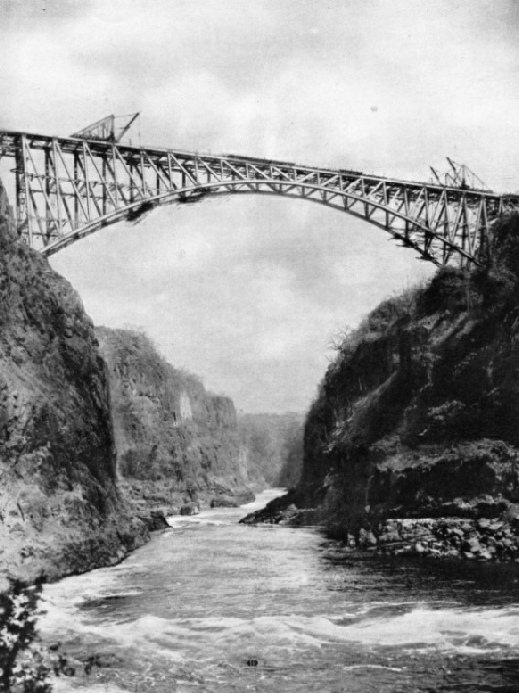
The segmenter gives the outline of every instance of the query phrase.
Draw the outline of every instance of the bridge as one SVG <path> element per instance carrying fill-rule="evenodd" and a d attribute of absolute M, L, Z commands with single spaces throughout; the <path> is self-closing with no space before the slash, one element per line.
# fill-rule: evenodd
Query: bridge
<path fill-rule="evenodd" d="M 492 191 L 460 186 L 404 181 L 347 170 L 310 167 L 287 162 L 235 155 L 216 155 L 150 147 L 137 147 L 119 143 L 115 138 L 90 138 L 81 133 L 65 138 L 20 132 L 0 131 L 0 158 L 12 159 L 12 188 L 16 190 L 16 222 L 19 236 L 30 246 L 49 256 L 105 226 L 125 220 L 136 222 L 160 205 L 195 203 L 209 196 L 236 194 L 261 194 L 303 199 L 337 209 L 383 229 L 402 245 L 414 249 L 422 259 L 440 265 L 451 263 L 463 266 L 485 262 L 492 255 L 492 223 L 498 218 L 519 210 L 519 195 L 500 195 Z"/>

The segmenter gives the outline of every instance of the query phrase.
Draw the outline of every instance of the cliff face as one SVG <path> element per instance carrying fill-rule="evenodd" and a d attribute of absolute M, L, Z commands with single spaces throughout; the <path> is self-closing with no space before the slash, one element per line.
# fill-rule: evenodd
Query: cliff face
<path fill-rule="evenodd" d="M 291 490 L 296 488 L 300 481 L 303 469 L 304 451 L 304 422 L 302 421 L 292 430 L 287 442 L 284 457 L 279 474 L 278 481 L 279 486 L 285 487 Z"/>
<path fill-rule="evenodd" d="M 268 413 L 250 414 L 239 414 L 238 421 L 243 453 L 246 457 L 249 471 L 249 477 L 256 479 L 259 484 L 265 484 L 269 486 L 295 486 L 301 472 L 303 456 L 303 414 L 290 412 L 285 414 L 272 414 Z"/>
<path fill-rule="evenodd" d="M 161 357 L 149 339 L 142 333 L 129 330 L 115 330 L 102 327 L 96 329 L 103 355 L 108 365 L 113 418 L 117 452 L 117 466 L 122 486 L 138 511 L 146 512 L 150 507 L 163 510 L 167 513 L 177 513 L 183 505 L 200 500 L 220 504 L 230 503 L 229 496 L 237 503 L 252 499 L 253 495 L 247 485 L 247 466 L 240 445 L 235 408 L 230 398 L 210 395 L 195 376 L 174 368 Z"/>
<path fill-rule="evenodd" d="M 358 329 L 345 337 L 322 383 L 319 395 L 308 415 L 305 434 L 305 456 L 303 476 L 298 489 L 298 503 L 307 507 L 320 506 L 325 523 L 333 533 L 341 537 L 365 527 L 379 534 L 381 522 L 388 518 L 497 517 L 516 512 L 519 494 L 519 219 L 514 216 L 496 229 L 494 266 L 466 274 L 450 268 L 441 269 L 427 286 L 386 301 L 373 311 Z"/>
<path fill-rule="evenodd" d="M 115 450 L 110 418 L 106 369 L 98 350 L 92 323 L 83 310 L 80 299 L 68 282 L 51 270 L 47 261 L 14 238 L 6 215 L 9 208 L 4 203 L 0 219 L 0 559 L 2 572 L 30 580 L 41 574 L 53 577 L 112 563 L 146 539 L 147 531 L 140 521 L 130 521 L 117 494 L 115 484 Z"/>

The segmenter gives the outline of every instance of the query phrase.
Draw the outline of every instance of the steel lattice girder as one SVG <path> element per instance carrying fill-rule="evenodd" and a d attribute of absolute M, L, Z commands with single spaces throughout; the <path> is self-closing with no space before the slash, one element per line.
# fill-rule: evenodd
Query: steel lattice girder
<path fill-rule="evenodd" d="M 26 133 L 0 132 L 0 156 L 15 158 L 16 214 L 19 233 L 30 246 L 48 256 L 103 227 L 121 220 L 137 220 L 156 206 L 174 203 L 196 202 L 207 195 L 228 194 L 272 194 L 305 199 L 336 208 L 384 229 L 405 246 L 414 248 L 422 258 L 436 264 L 480 262 L 492 253 L 491 222 L 500 216 L 519 210 L 519 195 L 500 196 L 492 192 L 396 180 L 345 170 L 334 170 L 234 155 L 220 156 L 154 148 L 138 148 L 104 141 L 51 137 Z"/>

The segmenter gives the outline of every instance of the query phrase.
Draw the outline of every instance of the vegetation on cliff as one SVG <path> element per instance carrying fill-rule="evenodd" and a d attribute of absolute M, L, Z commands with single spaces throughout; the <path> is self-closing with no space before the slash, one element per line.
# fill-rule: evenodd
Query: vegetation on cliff
<path fill-rule="evenodd" d="M 306 420 L 304 472 L 298 490 L 298 504 L 321 507 L 330 530 L 341 537 L 364 526 L 376 528 L 379 521 L 388 517 L 494 517 L 514 511 L 519 493 L 519 218 L 513 215 L 495 228 L 493 264 L 467 272 L 450 267 L 442 268 L 428 284 L 383 302 L 354 330 L 343 337 Z"/>

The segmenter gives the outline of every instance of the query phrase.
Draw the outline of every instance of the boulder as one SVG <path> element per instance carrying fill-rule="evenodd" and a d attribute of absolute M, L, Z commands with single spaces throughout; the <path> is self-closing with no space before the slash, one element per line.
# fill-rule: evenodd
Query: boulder
<path fill-rule="evenodd" d="M 192 502 L 182 505 L 180 511 L 180 515 L 189 516 L 193 515 L 197 515 L 199 512 L 199 508 L 197 504 L 193 502 Z"/>
<path fill-rule="evenodd" d="M 240 503 L 235 499 L 230 496 L 226 495 L 220 495 L 212 498 L 210 504 L 210 508 L 227 507 L 239 507 Z"/>
<path fill-rule="evenodd" d="M 150 510 L 147 514 L 139 515 L 139 519 L 143 521 L 146 525 L 149 531 L 155 531 L 163 529 L 170 528 L 163 510 Z"/>

